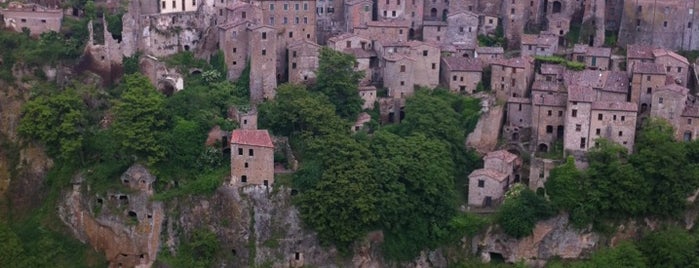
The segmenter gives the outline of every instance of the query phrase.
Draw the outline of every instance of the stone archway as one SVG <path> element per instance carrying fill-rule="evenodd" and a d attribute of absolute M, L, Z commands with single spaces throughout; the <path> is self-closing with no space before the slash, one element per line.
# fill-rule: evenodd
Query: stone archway
<path fill-rule="evenodd" d="M 548 145 L 544 143 L 542 143 L 537 146 L 537 151 L 540 152 L 548 152 Z"/>
<path fill-rule="evenodd" d="M 173 82 L 169 80 L 161 80 L 160 82 L 159 80 L 157 87 L 159 92 L 160 92 L 169 97 L 170 96 L 171 96 L 176 92 L 176 88 Z"/>
<path fill-rule="evenodd" d="M 559 1 L 554 1 L 552 5 L 552 13 L 554 14 L 562 12 L 562 3 Z"/>
<path fill-rule="evenodd" d="M 432 8 L 430 11 L 430 17 L 434 19 L 438 18 L 437 17 L 437 12 L 438 12 L 436 8 Z"/>

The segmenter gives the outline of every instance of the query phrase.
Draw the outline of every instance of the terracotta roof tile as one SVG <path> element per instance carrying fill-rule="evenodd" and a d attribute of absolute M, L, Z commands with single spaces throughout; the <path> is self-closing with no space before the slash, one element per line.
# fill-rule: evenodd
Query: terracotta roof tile
<path fill-rule="evenodd" d="M 561 93 L 556 94 L 544 93 L 540 93 L 536 94 L 532 94 L 532 101 L 533 105 L 539 106 L 558 107 L 566 107 L 567 103 L 567 94 Z"/>
<path fill-rule="evenodd" d="M 232 132 L 230 143 L 233 144 L 240 144 L 247 145 L 274 148 L 271 138 L 267 130 L 247 130 L 237 129 Z"/>
<path fill-rule="evenodd" d="M 660 57 L 667 56 L 671 57 L 685 64 L 689 65 L 687 58 L 667 49 L 656 49 L 654 50 L 653 51 L 653 56 L 656 58 Z"/>
<path fill-rule="evenodd" d="M 569 85 L 568 90 L 568 101 L 575 102 L 586 102 L 590 103 L 595 101 L 595 93 L 593 89 L 587 86 L 575 85 Z"/>
<path fill-rule="evenodd" d="M 454 71 L 482 72 L 482 63 L 480 60 L 461 57 L 451 56 L 453 57 L 446 57 L 442 58 L 446 65 L 449 71 Z"/>
<path fill-rule="evenodd" d="M 477 169 L 472 172 L 469 176 L 469 178 L 475 177 L 478 176 L 482 176 L 501 182 L 505 181 L 507 178 L 507 174 L 502 173 L 495 170 L 487 169 Z"/>
<path fill-rule="evenodd" d="M 654 59 L 653 52 L 653 48 L 649 46 L 631 44 L 627 46 L 627 58 L 632 59 Z"/>
<path fill-rule="evenodd" d="M 646 74 L 665 74 L 666 72 L 664 66 L 661 64 L 652 63 L 648 62 L 642 62 L 634 64 L 633 73 Z"/>
<path fill-rule="evenodd" d="M 485 159 L 495 158 L 500 159 L 506 162 L 511 162 L 517 159 L 517 155 L 513 154 L 506 150 L 500 150 L 496 151 L 488 152 L 484 158 Z"/>

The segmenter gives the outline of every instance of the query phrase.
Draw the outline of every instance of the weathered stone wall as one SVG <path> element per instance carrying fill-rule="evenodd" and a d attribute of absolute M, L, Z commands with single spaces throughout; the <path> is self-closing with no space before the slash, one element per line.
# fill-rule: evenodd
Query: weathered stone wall
<path fill-rule="evenodd" d="M 270 186 L 274 184 L 274 148 L 239 144 L 231 144 L 231 184 L 236 186 L 255 185 L 261 185 Z"/>

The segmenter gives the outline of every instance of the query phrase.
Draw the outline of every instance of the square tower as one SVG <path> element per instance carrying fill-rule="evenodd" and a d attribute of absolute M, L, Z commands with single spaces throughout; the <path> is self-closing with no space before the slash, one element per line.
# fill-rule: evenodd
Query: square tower
<path fill-rule="evenodd" d="M 274 183 L 274 146 L 267 130 L 247 130 L 237 129 L 232 132 L 230 145 L 231 149 L 231 184 L 238 186 L 243 186 L 252 184 L 269 186 Z"/>

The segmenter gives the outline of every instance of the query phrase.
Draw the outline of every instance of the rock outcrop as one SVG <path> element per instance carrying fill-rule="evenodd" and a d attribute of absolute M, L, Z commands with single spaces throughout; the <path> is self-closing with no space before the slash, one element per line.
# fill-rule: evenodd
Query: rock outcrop
<path fill-rule="evenodd" d="M 577 230 L 568 224 L 568 214 L 563 214 L 547 220 L 537 223 L 532 235 L 521 239 L 516 239 L 492 228 L 487 231 L 484 235 L 474 238 L 474 250 L 479 251 L 473 253 L 480 253 L 482 260 L 486 262 L 490 261 L 491 256 L 501 256 L 507 262 L 513 263 L 523 260 L 527 263 L 534 266 L 541 267 L 550 259 L 556 256 L 565 259 L 575 259 L 588 256 L 586 255 L 596 247 L 599 241 L 599 235 L 586 230 Z"/>
<path fill-rule="evenodd" d="M 58 212 L 60 218 L 70 229 L 75 237 L 85 243 L 104 253 L 111 267 L 150 267 L 155 260 L 160 246 L 160 237 L 164 215 L 163 203 L 151 201 L 152 193 L 151 183 L 155 181 L 155 177 L 151 174 L 142 165 L 134 165 L 122 175 L 121 182 L 131 190 L 127 192 L 109 192 L 105 197 L 90 192 L 89 187 L 84 183 L 84 178 L 81 173 L 75 177 L 72 183 L 74 188 L 65 194 Z"/>

